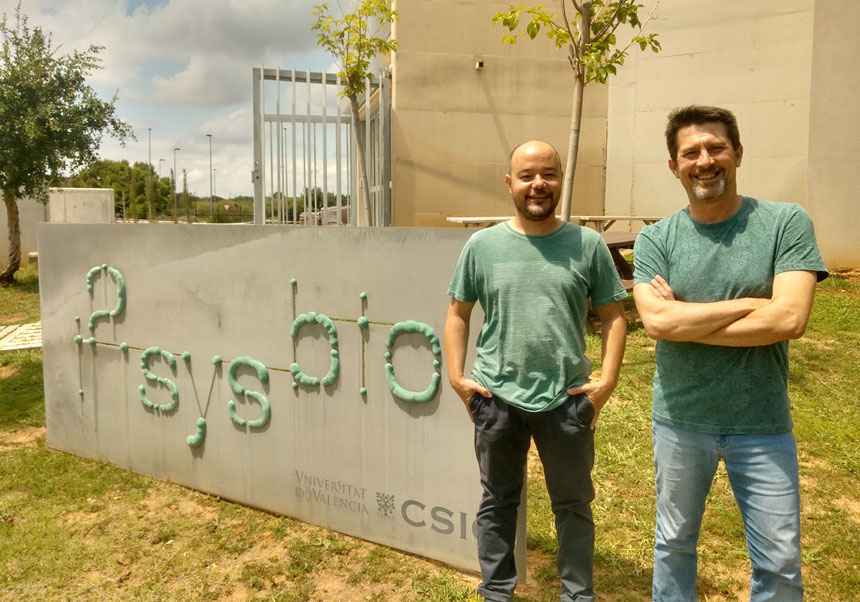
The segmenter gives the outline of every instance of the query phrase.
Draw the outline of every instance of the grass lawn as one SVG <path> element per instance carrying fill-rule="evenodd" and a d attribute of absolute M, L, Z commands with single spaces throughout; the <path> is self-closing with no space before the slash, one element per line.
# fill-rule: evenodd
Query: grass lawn
<path fill-rule="evenodd" d="M 40 351 L 0 353 L 0 600 L 223 600 L 292 601 L 395 600 L 476 601 L 476 578 L 423 559 L 292 520 L 230 503 L 214 497 L 45 448 Z M 807 335 L 791 344 L 790 386 L 801 465 L 803 548 L 807 601 L 852 601 L 860 590 L 860 490 L 858 486 L 860 421 L 857 393 L 860 383 L 860 276 L 836 273 L 819 287 Z M 597 439 L 595 520 L 597 525 L 595 581 L 599 600 L 615 602 L 650 600 L 654 503 L 650 429 L 650 386 L 653 369 L 653 343 L 633 318 L 620 388 L 601 416 Z M 719 472 L 711 493 L 700 542 L 699 599 L 714 602 L 747 599 L 749 572 L 741 523 L 725 473 Z M 518 588 L 517 601 L 544 602 L 558 600 L 553 522 L 538 461 L 530 462 L 528 527 L 529 579 Z M 38 275 L 25 269 L 14 286 L 0 290 L 0 324 L 38 321 Z M 591 357 L 598 364 L 599 338 L 589 335 Z"/>

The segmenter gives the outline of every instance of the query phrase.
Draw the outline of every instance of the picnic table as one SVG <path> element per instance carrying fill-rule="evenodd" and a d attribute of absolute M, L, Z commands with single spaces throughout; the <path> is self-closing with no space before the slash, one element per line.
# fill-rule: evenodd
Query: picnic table
<path fill-rule="evenodd" d="M 652 224 L 660 220 L 664 216 L 622 215 L 574 215 L 570 217 L 570 221 L 577 223 L 582 226 L 586 226 L 590 223 L 594 224 L 595 229 L 600 232 L 610 229 L 612 225 L 619 221 L 640 221 L 648 225 Z M 480 228 L 489 226 L 510 220 L 512 216 L 467 217 L 450 216 L 445 219 L 453 223 L 457 223 L 468 228 Z"/>
<path fill-rule="evenodd" d="M 611 255 L 616 268 L 624 286 L 627 291 L 633 290 L 633 269 L 621 252 L 621 249 L 632 249 L 638 233 L 622 232 L 600 232 L 601 236 L 609 249 Z"/>

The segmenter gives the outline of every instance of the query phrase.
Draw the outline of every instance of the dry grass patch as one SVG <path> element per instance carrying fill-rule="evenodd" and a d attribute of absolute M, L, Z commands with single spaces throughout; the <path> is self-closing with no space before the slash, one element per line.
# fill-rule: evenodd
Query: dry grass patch
<path fill-rule="evenodd" d="M 0 431 L 0 452 L 25 447 L 35 447 L 40 440 L 44 439 L 46 432 L 46 428 L 43 426 L 39 427 L 32 427 L 10 432 L 4 432 Z"/>

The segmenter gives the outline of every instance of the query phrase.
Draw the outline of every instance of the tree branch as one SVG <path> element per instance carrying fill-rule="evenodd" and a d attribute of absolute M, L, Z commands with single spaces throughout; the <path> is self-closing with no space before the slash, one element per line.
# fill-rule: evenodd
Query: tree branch
<path fill-rule="evenodd" d="M 641 34 L 644 30 L 646 25 L 653 19 L 653 15 L 660 1 L 656 1 L 648 16 L 645 20 L 641 22 L 640 26 L 637 32 L 637 35 Z M 634 43 L 633 39 L 622 49 L 621 54 L 625 53 Z M 615 27 L 610 34 L 615 31 Z"/>
<path fill-rule="evenodd" d="M 579 58 L 578 48 L 576 46 L 574 39 L 574 33 L 568 18 L 565 3 L 566 5 L 566 0 L 560 0 L 562 15 L 564 23 L 570 37 L 569 50 L 571 65 L 572 69 L 577 73 L 577 62 Z M 581 9 L 575 0 L 571 0 L 578 13 L 581 15 Z"/>
<path fill-rule="evenodd" d="M 619 0 L 614 16 L 605 23 L 603 27 L 593 38 L 595 40 L 600 40 L 610 27 L 611 25 L 612 29 L 608 35 L 612 35 L 619 24 L 618 16 L 622 8 L 629 4 L 631 0 Z"/>

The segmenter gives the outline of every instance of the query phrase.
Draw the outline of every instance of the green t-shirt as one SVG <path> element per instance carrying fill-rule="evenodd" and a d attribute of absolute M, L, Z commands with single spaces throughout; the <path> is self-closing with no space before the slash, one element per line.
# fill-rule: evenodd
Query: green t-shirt
<path fill-rule="evenodd" d="M 686 208 L 642 230 L 634 246 L 635 283 L 648 283 L 657 273 L 667 280 L 678 300 L 689 302 L 711 302 L 746 297 L 770 298 L 774 276 L 782 272 L 800 270 L 816 271 L 820 282 L 827 273 L 816 243 L 811 219 L 804 209 L 794 204 L 767 202 L 745 197 L 738 212 L 723 222 L 708 224 L 694 222 Z M 792 426 L 787 391 L 788 341 L 758 347 L 729 347 L 659 340 L 656 346 L 656 371 L 654 376 L 652 416 L 654 420 L 696 431 L 717 434 L 762 434 L 788 432 Z"/>
<path fill-rule="evenodd" d="M 544 236 L 529 236 L 516 232 L 507 223 L 475 233 L 466 243 L 448 291 L 449 295 L 463 302 L 479 301 L 485 313 L 484 323 L 477 341 L 477 353 L 472 376 L 495 395 L 510 404 L 528 411 L 549 411 L 567 400 L 566 388 L 586 383 L 592 368 L 585 354 L 584 326 L 589 297 L 598 307 L 627 297 L 607 247 L 597 232 L 567 223 L 554 232 Z"/>

